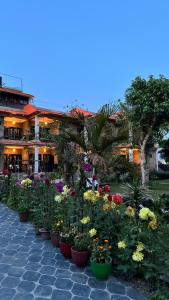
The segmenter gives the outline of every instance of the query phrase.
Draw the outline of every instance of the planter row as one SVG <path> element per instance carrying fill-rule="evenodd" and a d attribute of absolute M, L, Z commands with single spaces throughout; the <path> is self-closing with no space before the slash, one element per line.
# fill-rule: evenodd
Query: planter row
<path fill-rule="evenodd" d="M 80 252 L 76 250 L 73 246 L 65 243 L 60 240 L 59 235 L 55 234 L 56 233 L 51 233 L 42 228 L 43 229 L 39 229 L 35 228 L 35 231 L 36 235 L 40 235 L 41 236 L 43 240 L 50 240 L 54 247 L 59 247 L 60 249 L 61 254 L 63 255 L 65 259 L 72 259 L 72 260 L 79 268 L 81 267 L 85 267 L 88 263 L 90 259 L 90 261 L 91 269 L 95 277 L 99 279 L 107 279 L 110 274 L 112 270 L 112 262 L 111 258 L 109 263 L 104 263 L 100 264 L 91 260 L 89 251 L 82 251 Z M 28 220 L 29 214 L 25 212 L 19 214 L 21 223 L 22 222 L 27 222 Z"/>

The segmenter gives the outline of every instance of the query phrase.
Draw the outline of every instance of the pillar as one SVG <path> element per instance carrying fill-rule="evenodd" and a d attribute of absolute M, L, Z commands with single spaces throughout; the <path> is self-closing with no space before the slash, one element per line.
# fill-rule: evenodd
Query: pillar
<path fill-rule="evenodd" d="M 133 153 L 133 149 L 129 148 L 129 162 L 133 162 L 134 160 Z"/>
<path fill-rule="evenodd" d="M 39 117 L 37 116 L 35 116 L 35 140 L 39 140 Z"/>
<path fill-rule="evenodd" d="M 34 152 L 34 173 L 38 173 L 39 169 L 39 150 L 37 145 L 35 145 Z"/>
<path fill-rule="evenodd" d="M 0 145 L 0 172 L 4 171 L 3 170 L 4 158 L 4 146 L 2 145 Z M 4 137 L 4 118 L 2 115 L 0 118 L 0 139 L 3 139 Z"/>

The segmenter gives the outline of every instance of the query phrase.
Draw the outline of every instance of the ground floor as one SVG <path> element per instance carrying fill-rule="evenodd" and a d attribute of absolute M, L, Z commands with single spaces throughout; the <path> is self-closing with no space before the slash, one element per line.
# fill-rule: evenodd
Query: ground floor
<path fill-rule="evenodd" d="M 16 212 L 13 212 L 4 205 L 0 203 L 0 283 L 0 299 L 17 300 L 38 300 L 42 299 L 61 300 L 85 300 L 89 299 L 94 300 L 98 299 L 107 300 L 134 300 L 138 299 L 143 300 L 148 300 L 142 294 L 128 285 L 112 276 L 106 281 L 100 281 L 94 278 L 89 267 L 79 269 L 69 260 L 65 260 L 58 249 L 53 247 L 50 241 L 44 241 L 40 238 L 35 236 L 33 226 L 29 223 L 20 223 Z"/>
<path fill-rule="evenodd" d="M 53 172 L 57 167 L 58 162 L 56 152 L 55 154 L 55 149 L 51 147 L 41 147 L 36 145 L 27 147 L 21 146 L 17 146 L 13 145 L 15 146 L 4 146 L 1 152 L 0 160 L 1 172 L 5 170 L 10 171 L 15 173 L 20 172 L 29 173 L 36 172 L 34 173 L 41 172 Z"/>

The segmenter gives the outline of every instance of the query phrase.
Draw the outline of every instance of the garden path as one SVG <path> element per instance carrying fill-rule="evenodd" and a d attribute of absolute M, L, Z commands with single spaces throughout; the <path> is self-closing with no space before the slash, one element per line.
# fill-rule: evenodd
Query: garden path
<path fill-rule="evenodd" d="M 43 241 L 34 235 L 33 226 L 29 223 L 20 223 L 18 219 L 18 215 L 4 205 L 0 203 L 0 300 L 42 300 L 46 299 L 57 300 L 85 300 L 89 299 L 94 300 L 146 300 L 146 298 L 134 289 L 112 277 L 105 282 L 96 280 L 92 275 L 89 267 L 82 269 L 78 269 L 71 261 L 65 260 L 59 252 L 59 249 L 54 248 L 49 241 Z"/>

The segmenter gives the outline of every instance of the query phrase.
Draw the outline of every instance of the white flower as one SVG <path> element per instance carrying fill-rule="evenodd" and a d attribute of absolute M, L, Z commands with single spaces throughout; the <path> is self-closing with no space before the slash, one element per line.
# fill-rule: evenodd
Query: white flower
<path fill-rule="evenodd" d="M 63 200 L 62 199 L 61 195 L 56 195 L 55 197 L 55 201 L 59 203 Z"/>

